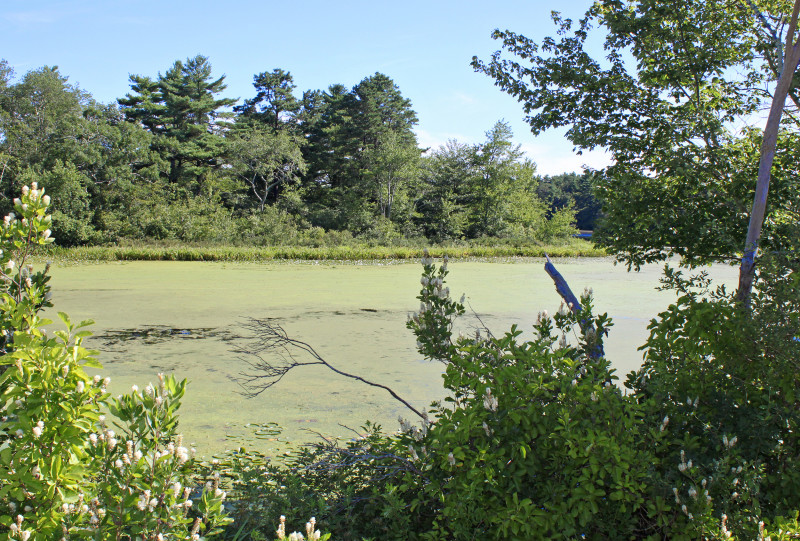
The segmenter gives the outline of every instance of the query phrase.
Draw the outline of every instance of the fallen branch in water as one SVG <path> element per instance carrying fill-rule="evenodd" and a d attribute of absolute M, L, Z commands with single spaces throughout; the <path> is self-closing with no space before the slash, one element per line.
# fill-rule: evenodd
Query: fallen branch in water
<path fill-rule="evenodd" d="M 247 339 L 247 346 L 234 348 L 234 352 L 240 354 L 240 358 L 252 368 L 249 372 L 242 372 L 237 380 L 244 389 L 244 395 L 250 398 L 257 396 L 277 383 L 292 369 L 301 366 L 322 365 L 338 374 L 384 390 L 422 419 L 426 417 L 389 387 L 337 369 L 325 360 L 310 344 L 290 337 L 280 324 L 271 319 L 248 318 L 244 326 L 253 335 Z M 296 355 L 303 352 L 311 357 L 311 361 L 302 361 Z M 269 359 L 264 357 L 269 354 Z"/>

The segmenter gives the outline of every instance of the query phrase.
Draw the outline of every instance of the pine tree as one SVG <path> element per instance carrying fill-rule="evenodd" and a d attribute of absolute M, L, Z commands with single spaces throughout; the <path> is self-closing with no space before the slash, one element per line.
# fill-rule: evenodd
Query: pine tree
<path fill-rule="evenodd" d="M 184 62 L 178 61 L 154 82 L 148 78 L 135 75 L 131 78 L 133 92 L 118 101 L 128 120 L 139 123 L 155 134 L 153 147 L 169 164 L 168 181 L 197 192 L 206 174 L 220 165 L 225 148 L 218 121 L 230 115 L 220 110 L 233 104 L 236 100 L 216 97 L 226 88 L 223 75 L 215 80 L 212 76 L 212 66 L 206 57 L 199 55 Z"/>
<path fill-rule="evenodd" d="M 290 72 L 275 68 L 272 72 L 263 72 L 254 76 L 253 85 L 257 92 L 255 97 L 245 101 L 243 105 L 233 108 L 242 117 L 255 120 L 272 128 L 274 132 L 284 129 L 289 129 L 293 124 L 293 120 L 300 110 L 301 104 L 294 95 L 293 92 L 296 87 Z"/>

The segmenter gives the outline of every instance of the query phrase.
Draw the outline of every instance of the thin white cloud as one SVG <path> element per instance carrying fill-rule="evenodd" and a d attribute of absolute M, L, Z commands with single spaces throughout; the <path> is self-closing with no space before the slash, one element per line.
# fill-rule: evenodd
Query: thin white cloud
<path fill-rule="evenodd" d="M 453 101 L 461 105 L 467 105 L 471 106 L 479 103 L 478 99 L 462 92 L 455 92 L 452 97 Z"/>

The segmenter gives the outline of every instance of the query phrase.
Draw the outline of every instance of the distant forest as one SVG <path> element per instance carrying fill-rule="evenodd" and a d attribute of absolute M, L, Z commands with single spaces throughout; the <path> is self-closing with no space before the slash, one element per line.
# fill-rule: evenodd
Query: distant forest
<path fill-rule="evenodd" d="M 501 238 L 540 243 L 568 236 L 578 229 L 592 229 L 601 209 L 591 190 L 591 173 L 540 177 L 513 140 L 509 124 L 499 121 L 487 131 L 485 142 L 472 145 L 453 140 L 436 149 L 420 149 L 413 130 L 419 118 L 390 77 L 377 72 L 351 88 L 336 83 L 323 90 L 297 91 L 290 72 L 278 69 L 254 75 L 254 95 L 241 103 L 222 97 L 225 76 L 215 76 L 208 58 L 199 56 L 176 62 L 163 73 L 130 76 L 130 91 L 111 105 L 99 103 L 55 68 L 46 66 L 17 77 L 6 61 L 0 61 L 0 213 L 8 213 L 21 186 L 37 181 L 53 198 L 53 231 L 60 245 L 104 244 L 130 239 L 265 245 L 270 244 L 337 243 L 356 238 L 387 244 L 404 239 L 446 242 L 484 238 Z"/>

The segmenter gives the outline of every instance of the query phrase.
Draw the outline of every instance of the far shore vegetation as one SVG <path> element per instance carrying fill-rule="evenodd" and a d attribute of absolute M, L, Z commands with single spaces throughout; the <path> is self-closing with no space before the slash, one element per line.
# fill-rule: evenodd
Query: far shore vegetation
<path fill-rule="evenodd" d="M 239 104 L 222 96 L 225 78 L 215 76 L 209 58 L 198 56 L 177 62 L 158 76 L 131 75 L 129 93 L 112 104 L 101 104 L 52 65 L 15 75 L 10 63 L 0 59 L 0 214 L 13 213 L 13 201 L 22 186 L 37 181 L 53 199 L 51 233 L 60 247 L 80 247 L 80 257 L 108 259 L 372 259 L 420 257 L 422 246 L 433 245 L 454 256 L 542 255 L 545 251 L 573 255 L 598 253 L 570 239 L 581 230 L 593 230 L 602 210 L 592 188 L 594 172 L 542 176 L 514 141 L 509 124 L 501 121 L 487 128 L 485 141 L 473 144 L 452 140 L 437 148 L 421 148 L 416 137 L 417 114 L 391 78 L 379 72 L 366 77 L 351 89 L 335 83 L 326 89 L 297 92 L 291 73 L 279 68 L 254 75 L 254 97 Z"/>
<path fill-rule="evenodd" d="M 609 255 L 604 249 L 582 239 L 566 239 L 559 243 L 545 244 L 502 242 L 478 242 L 452 243 L 428 246 L 410 242 L 392 245 L 376 245 L 358 242 L 336 245 L 241 246 L 192 244 L 174 242 L 166 243 L 134 243 L 106 246 L 61 247 L 53 246 L 39 254 L 40 258 L 63 262 L 115 261 L 213 261 L 236 262 L 303 261 L 370 261 L 393 260 L 419 260 L 426 248 L 437 257 L 447 256 L 456 259 L 527 257 L 602 257 Z"/>

